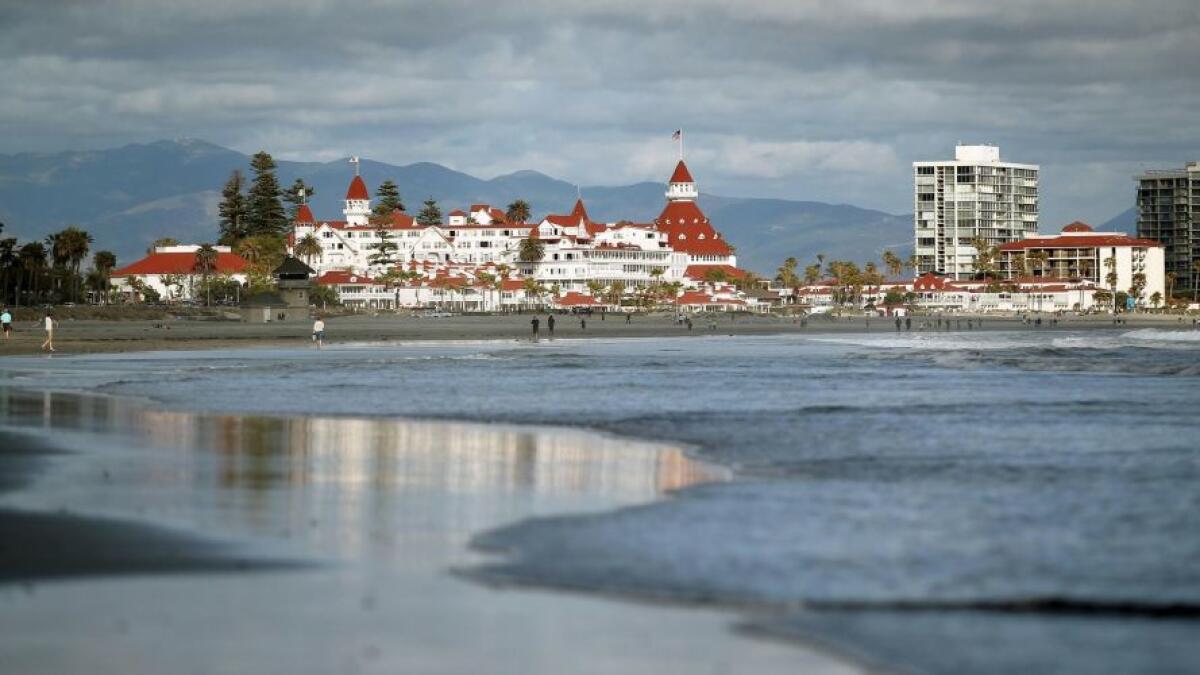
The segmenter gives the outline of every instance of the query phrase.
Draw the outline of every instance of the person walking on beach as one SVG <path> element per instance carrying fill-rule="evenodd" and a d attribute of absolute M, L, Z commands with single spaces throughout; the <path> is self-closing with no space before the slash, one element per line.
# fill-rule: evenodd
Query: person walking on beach
<path fill-rule="evenodd" d="M 554 337 L 555 319 L 553 314 L 548 314 L 547 321 L 548 334 L 551 339 Z"/>
<path fill-rule="evenodd" d="M 41 347 L 43 351 L 54 352 L 53 339 L 55 324 L 56 323 L 51 314 L 47 312 L 44 317 L 43 323 L 46 334 L 46 338 Z"/>
<path fill-rule="evenodd" d="M 905 330 L 911 330 L 911 317 L 906 317 L 905 320 Z"/>
<path fill-rule="evenodd" d="M 895 327 L 897 332 L 900 332 L 902 327 L 902 320 L 898 315 L 895 319 Z"/>
<path fill-rule="evenodd" d="M 631 319 L 632 315 L 630 313 L 626 313 L 626 323 L 629 324 L 631 323 Z"/>
<path fill-rule="evenodd" d="M 539 327 L 540 323 L 539 319 L 535 316 L 531 321 L 532 339 L 533 342 L 537 342 L 539 335 Z"/>
<path fill-rule="evenodd" d="M 325 323 L 322 316 L 318 316 L 314 322 L 312 330 L 312 339 L 317 345 L 319 349 L 323 348 L 323 343 L 325 335 Z"/>
<path fill-rule="evenodd" d="M 586 317 L 581 317 L 580 321 L 581 331 L 586 331 Z"/>
<path fill-rule="evenodd" d="M 8 309 L 5 307 L 0 315 L 0 329 L 2 329 L 5 341 L 6 340 L 10 339 L 12 330 L 12 317 Z"/>

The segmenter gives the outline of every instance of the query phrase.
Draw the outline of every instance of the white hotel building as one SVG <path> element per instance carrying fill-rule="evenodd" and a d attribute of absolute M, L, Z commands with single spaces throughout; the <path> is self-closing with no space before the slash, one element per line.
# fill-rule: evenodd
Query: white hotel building
<path fill-rule="evenodd" d="M 953 161 L 914 162 L 914 250 L 917 260 L 917 273 L 934 272 L 956 279 L 968 278 L 973 274 L 977 252 L 972 243 L 977 237 L 994 246 L 1021 240 L 1038 231 L 1038 165 L 1001 162 L 999 147 L 983 145 L 966 146 L 958 145 Z"/>
<path fill-rule="evenodd" d="M 435 266 L 469 271 L 474 268 L 494 274 L 502 264 L 520 275 L 564 291 L 587 292 L 591 281 L 606 286 L 619 282 L 627 288 L 645 287 L 658 280 L 696 285 L 709 269 L 718 268 L 736 277 L 736 255 L 696 204 L 698 190 L 685 164 L 679 161 L 666 190 L 667 203 L 658 218 L 649 223 L 603 223 L 591 220 L 581 199 L 568 215 L 549 214 L 536 223 L 511 223 L 501 210 L 486 204 L 472 205 L 469 211 L 452 210 L 442 224 L 423 226 L 401 210 L 373 222 L 370 196 L 365 182 L 358 174 L 352 179 L 344 201 L 343 220 L 317 220 L 307 205 L 300 206 L 288 244 L 291 251 L 305 236 L 313 235 L 321 246 L 321 253 L 307 261 L 321 275 L 331 272 L 348 272 L 363 278 L 379 277 L 390 267 Z M 544 243 L 544 257 L 538 262 L 519 261 L 520 242 L 532 236 Z M 389 263 L 372 262 L 383 235 L 398 247 Z"/>

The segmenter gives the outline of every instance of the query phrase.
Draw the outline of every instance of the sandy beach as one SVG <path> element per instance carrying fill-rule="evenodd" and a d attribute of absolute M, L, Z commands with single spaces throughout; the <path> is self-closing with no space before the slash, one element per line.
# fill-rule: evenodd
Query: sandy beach
<path fill-rule="evenodd" d="M 599 511 L 656 499 L 685 486 L 729 478 L 726 471 L 689 460 L 678 447 L 628 441 L 587 432 L 389 419 L 308 418 L 208 415 L 158 409 L 115 397 L 29 393 L 0 388 L 4 426 L 23 430 L 0 437 L 0 502 L 0 636 L 1 672 L 160 673 L 171 663 L 188 672 L 657 673 L 661 672 L 852 673 L 858 669 L 813 650 L 738 636 L 730 627 L 734 618 L 722 611 L 617 602 L 558 593 L 487 587 L 455 576 L 453 570 L 481 559 L 467 544 L 478 531 L 531 516 Z"/>
<path fill-rule="evenodd" d="M 294 346 L 310 342 L 311 322 L 290 322 L 263 324 L 195 319 L 102 321 L 98 320 L 63 320 L 55 335 L 56 350 L 62 354 Z M 695 319 L 691 331 L 675 322 L 669 314 L 634 315 L 628 323 L 623 316 L 609 315 L 603 320 L 597 315 L 587 318 L 585 328 L 578 317 L 557 315 L 555 337 L 562 339 L 597 339 L 689 336 L 854 333 L 895 333 L 894 319 L 881 318 L 813 316 L 804 325 L 791 319 L 769 316 L 739 315 Z M 327 344 L 464 340 L 530 340 L 532 315 L 460 316 L 427 319 L 406 314 L 332 316 L 326 319 Z M 1192 327 L 1192 317 L 1137 315 L 1122 318 L 1125 323 L 1115 326 L 1110 316 L 1062 316 L 1055 325 L 1047 314 L 1040 329 L 1129 329 L 1139 327 Z M 0 356 L 40 353 L 44 335 L 38 323 L 19 322 L 10 341 L 0 343 Z M 966 330 L 968 319 L 974 325 L 982 319 L 982 330 L 1036 329 L 1014 317 L 960 315 L 946 318 L 955 330 Z M 937 316 L 913 316 L 911 330 L 919 330 L 923 321 L 936 331 Z M 551 339 L 544 314 L 539 314 L 541 340 Z"/>

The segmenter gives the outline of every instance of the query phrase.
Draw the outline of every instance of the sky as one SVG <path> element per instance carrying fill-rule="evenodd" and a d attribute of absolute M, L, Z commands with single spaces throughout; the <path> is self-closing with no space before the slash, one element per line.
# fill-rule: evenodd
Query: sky
<path fill-rule="evenodd" d="M 583 185 L 616 185 L 645 180 L 665 181 L 678 155 L 671 133 L 683 128 L 686 157 L 702 191 L 731 196 L 767 196 L 851 204 L 904 214 L 912 210 L 912 162 L 952 158 L 956 142 L 999 144 L 1003 159 L 1042 165 L 1042 230 L 1080 219 L 1097 224 L 1134 205 L 1133 174 L 1143 169 L 1176 167 L 1200 158 L 1200 6 L 1196 0 L 899 0 L 526 0 L 515 2 L 340 0 L 3 0 L 0 17 L 0 153 L 96 149 L 168 138 L 199 138 L 246 152 L 264 149 L 283 159 L 318 161 L 356 155 L 396 164 L 430 160 L 484 178 L 528 168 Z"/>

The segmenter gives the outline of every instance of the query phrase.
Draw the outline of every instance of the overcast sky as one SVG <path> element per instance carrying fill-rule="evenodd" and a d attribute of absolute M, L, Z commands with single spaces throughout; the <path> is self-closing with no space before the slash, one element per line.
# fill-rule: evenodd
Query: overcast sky
<path fill-rule="evenodd" d="M 670 132 L 684 128 L 687 156 L 702 191 L 739 196 L 773 196 L 855 204 L 897 212 L 911 211 L 911 161 L 951 158 L 955 141 L 999 143 L 1004 159 L 1042 164 L 1043 231 L 1078 218 L 1098 223 L 1133 205 L 1132 174 L 1143 168 L 1179 166 L 1200 156 L 1200 8 L 1198 0 L 1087 1 L 1021 0 L 739 0 L 526 0 L 519 2 L 395 2 L 379 0 L 77 0 L 3 0 L 0 17 L 0 153 L 96 148 L 175 137 L 200 138 L 248 152 L 264 149 L 286 159 L 325 160 L 354 154 L 395 163 L 435 161 L 484 178 L 528 167 L 583 185 L 666 179 L 676 156 Z"/>

